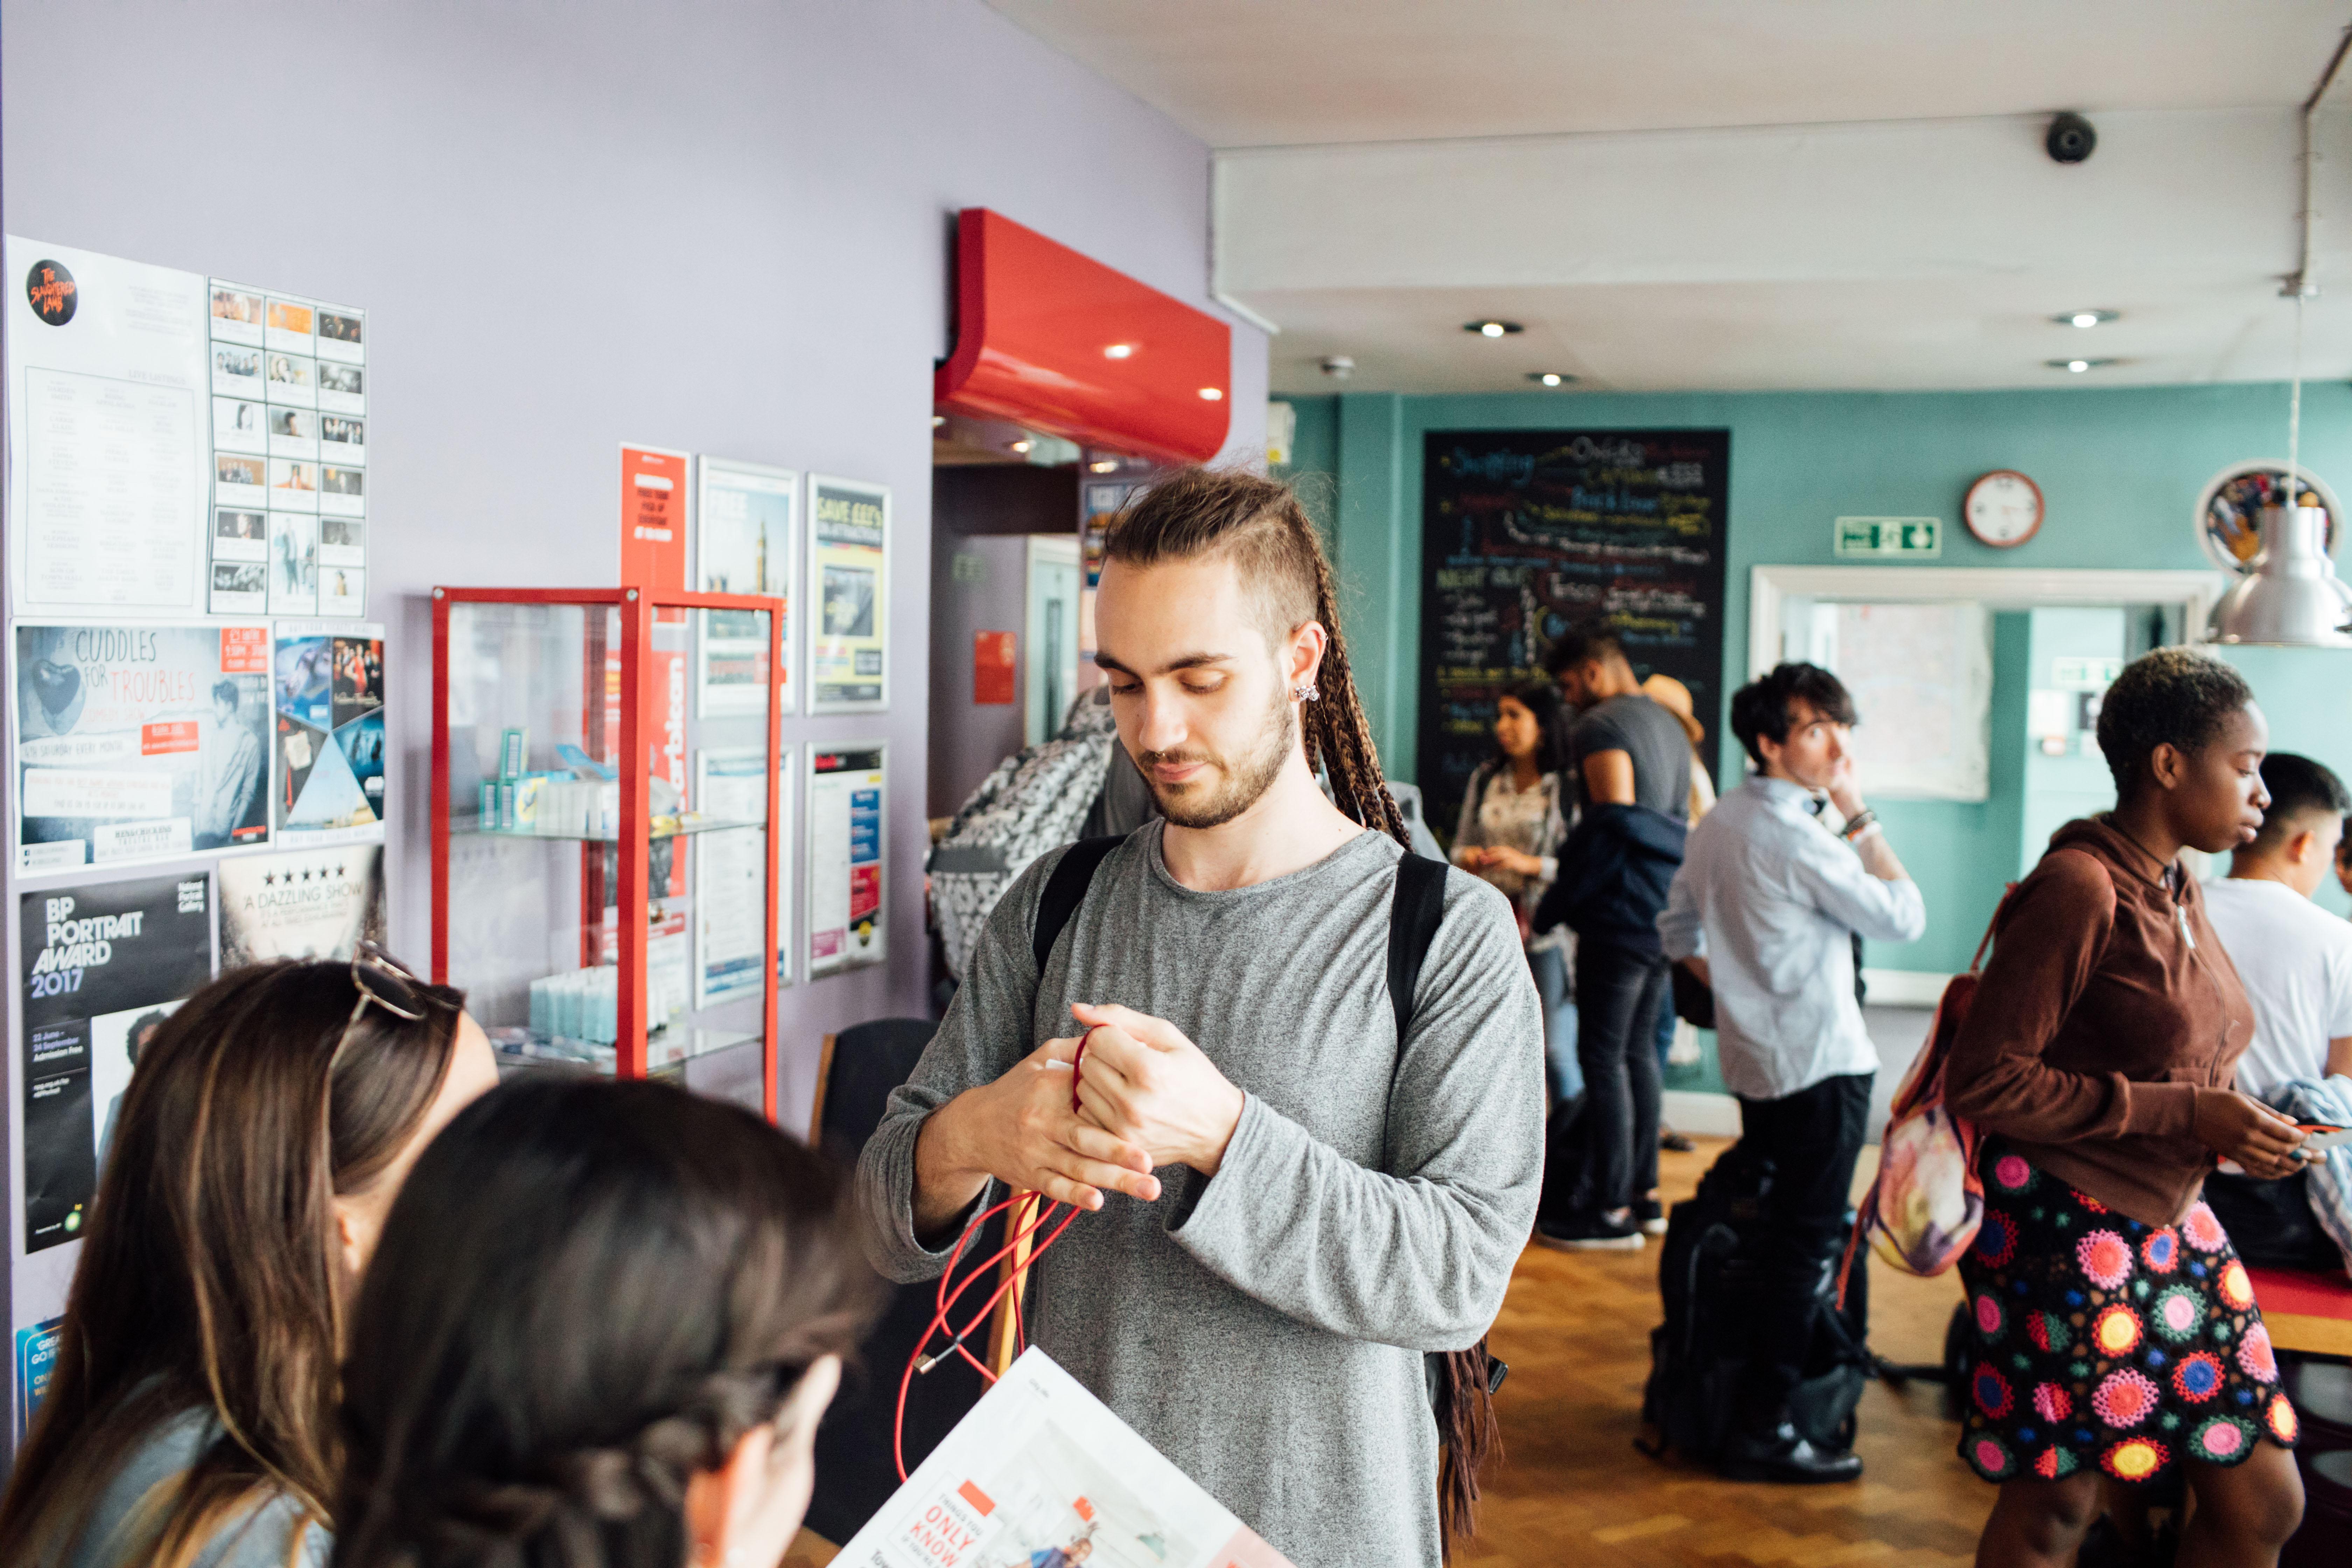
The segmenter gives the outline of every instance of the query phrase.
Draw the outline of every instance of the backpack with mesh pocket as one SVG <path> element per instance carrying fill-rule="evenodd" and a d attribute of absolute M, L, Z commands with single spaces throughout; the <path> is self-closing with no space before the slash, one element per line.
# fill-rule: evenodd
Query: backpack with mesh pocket
<path fill-rule="evenodd" d="M 1980 981 L 1982 964 L 2009 902 L 2006 893 L 1967 972 L 1951 978 L 1942 994 L 1926 1042 L 1893 1099 L 1875 1177 L 1861 1204 L 1841 1272 L 1841 1301 L 1856 1250 L 1864 1240 L 1890 1266 L 1915 1276 L 1935 1276 L 1948 1270 L 1975 1238 L 1983 1215 L 1983 1186 L 1975 1168 L 1980 1136 L 1973 1123 L 1954 1114 L 1946 1100 L 1946 1074 L 1949 1058 Z"/>

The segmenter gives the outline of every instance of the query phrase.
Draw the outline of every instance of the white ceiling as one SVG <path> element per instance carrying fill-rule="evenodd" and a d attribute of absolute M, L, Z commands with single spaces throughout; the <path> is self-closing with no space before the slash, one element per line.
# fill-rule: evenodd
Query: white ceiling
<path fill-rule="evenodd" d="M 1526 391 L 1528 370 L 1558 369 L 1603 388 L 1928 388 L 2275 379 L 2289 372 L 2293 313 L 2277 283 L 2296 264 L 2296 106 L 2317 80 L 2352 14 L 2352 0 L 990 0 L 1000 12 L 1166 112 L 1217 148 L 1216 284 L 1227 300 L 1275 323 L 1273 385 L 1285 393 L 1338 390 L 1316 367 L 1328 353 L 1357 360 L 1349 390 Z M 2304 363 L 2311 375 L 2352 374 L 2352 220 L 2319 227 L 2321 298 L 2308 308 Z M 2352 95 L 2342 82 L 2324 124 L 2321 215 L 2351 210 L 2352 119 L 2331 111 Z M 2049 111 L 2084 110 L 2102 132 L 2091 162 L 2062 169 L 2039 148 Z M 2086 306 L 2119 310 L 2124 320 L 2089 333 L 2050 325 L 2049 313 Z M 1462 321 L 1489 314 L 1526 321 L 1529 331 L 1495 343 L 1461 332 Z M 2124 363 L 2080 377 L 2045 370 L 2042 361 L 2082 353 Z"/>

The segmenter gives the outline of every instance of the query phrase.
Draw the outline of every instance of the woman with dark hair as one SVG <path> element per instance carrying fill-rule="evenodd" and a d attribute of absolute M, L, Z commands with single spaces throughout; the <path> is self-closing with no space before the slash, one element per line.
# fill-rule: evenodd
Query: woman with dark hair
<path fill-rule="evenodd" d="M 1530 928 L 1531 914 L 1559 872 L 1558 849 L 1567 837 L 1572 807 L 1562 783 L 1571 717 L 1549 680 L 1517 686 L 1497 700 L 1495 753 L 1475 770 L 1468 783 L 1452 852 L 1453 862 L 1496 886 L 1512 903 L 1543 1005 L 1549 1096 L 1553 1107 L 1576 1099 L 1582 1092 L 1582 1077 L 1576 1055 L 1577 1016 L 1569 984 L 1571 935 L 1564 925 L 1537 935 Z"/>
<path fill-rule="evenodd" d="M 347 1313 L 393 1198 L 425 1142 L 497 1077 L 488 1043 L 455 991 L 421 982 L 369 945 L 353 963 L 282 963 L 239 969 L 214 982 L 170 1016 L 144 1047 L 129 1088 L 69 1294 L 54 1376 L 0 1503 L 0 1563 L 51 1568 L 273 1568 L 324 1559 L 340 1475 L 334 1417 Z"/>
<path fill-rule="evenodd" d="M 2299 1169 L 2298 1129 L 2231 1085 L 2254 1022 L 2237 973 L 2208 921 L 2199 885 L 2179 862 L 2184 848 L 2218 853 L 2253 840 L 2269 800 L 2260 777 L 2268 728 L 2242 678 L 2223 664 L 2181 647 L 2136 659 L 2105 694 L 2096 731 L 2118 793 L 2113 812 L 2066 825 L 1996 917 L 1996 946 L 1947 1066 L 1949 1108 L 1986 1134 L 1979 1167 L 1985 1191 L 1981 1230 L 1960 1264 L 1975 1329 L 1974 1370 L 1959 1453 L 2000 1494 L 1977 1550 L 1984 1568 L 2068 1563 L 2100 1510 L 2102 1475 L 2136 1491 L 2179 1468 L 2196 1500 L 2179 1548 L 2181 1565 L 2272 1565 L 2300 1519 L 2303 1495 L 2290 1449 L 2298 1430 L 2246 1272 L 2200 1188 L 2219 1156 L 2268 1179 Z"/>
<path fill-rule="evenodd" d="M 461 1114 L 420 1160 L 385 1228 L 381 1253 L 358 1307 L 343 1412 L 347 1454 L 335 1568 L 774 1568 L 795 1533 L 812 1491 L 814 1432 L 868 1318 L 877 1283 L 838 1215 L 835 1178 L 824 1162 L 749 1111 L 660 1084 L 537 1075 L 506 1085 Z"/>

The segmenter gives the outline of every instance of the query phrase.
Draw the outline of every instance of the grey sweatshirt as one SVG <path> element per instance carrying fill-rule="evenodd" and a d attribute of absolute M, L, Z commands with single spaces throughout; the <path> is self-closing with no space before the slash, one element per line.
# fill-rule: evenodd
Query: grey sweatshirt
<path fill-rule="evenodd" d="M 1437 1435 L 1427 1401 L 1421 1352 L 1471 1346 L 1492 1322 L 1532 1222 L 1540 1178 L 1544 1088 L 1540 1010 L 1507 900 L 1482 880 L 1454 870 L 1401 1051 L 1385 977 L 1397 845 L 1368 831 L 1306 869 L 1238 890 L 1186 889 L 1166 870 L 1157 821 L 1140 828 L 1104 861 L 1039 979 L 1031 947 L 1036 907 L 1058 851 L 1027 868 L 991 914 L 966 979 L 909 1083 L 897 1091 L 860 1163 L 858 1188 L 877 1267 L 902 1283 L 937 1276 L 954 1237 L 927 1249 L 911 1231 L 915 1142 L 923 1118 L 961 1090 L 997 1079 L 1046 1039 L 1076 1034 L 1068 1002 L 1119 1003 L 1174 1023 L 1247 1097 L 1217 1176 L 1168 1166 L 1155 1204 L 1110 1194 L 1101 1212 L 1080 1215 L 1032 1274 L 1030 1337 L 1171 1459 L 1301 1568 L 1437 1564 Z"/>

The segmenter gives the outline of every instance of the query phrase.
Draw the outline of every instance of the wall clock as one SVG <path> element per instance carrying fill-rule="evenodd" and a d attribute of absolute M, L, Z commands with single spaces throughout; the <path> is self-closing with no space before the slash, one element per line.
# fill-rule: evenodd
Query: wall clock
<path fill-rule="evenodd" d="M 1978 478 L 1968 489 L 1962 510 L 1967 529 L 1979 542 L 1997 548 L 2013 548 L 2034 537 L 2042 522 L 2045 509 L 2042 493 L 2033 480 L 2019 471 L 2003 469 L 1990 471 Z"/>

